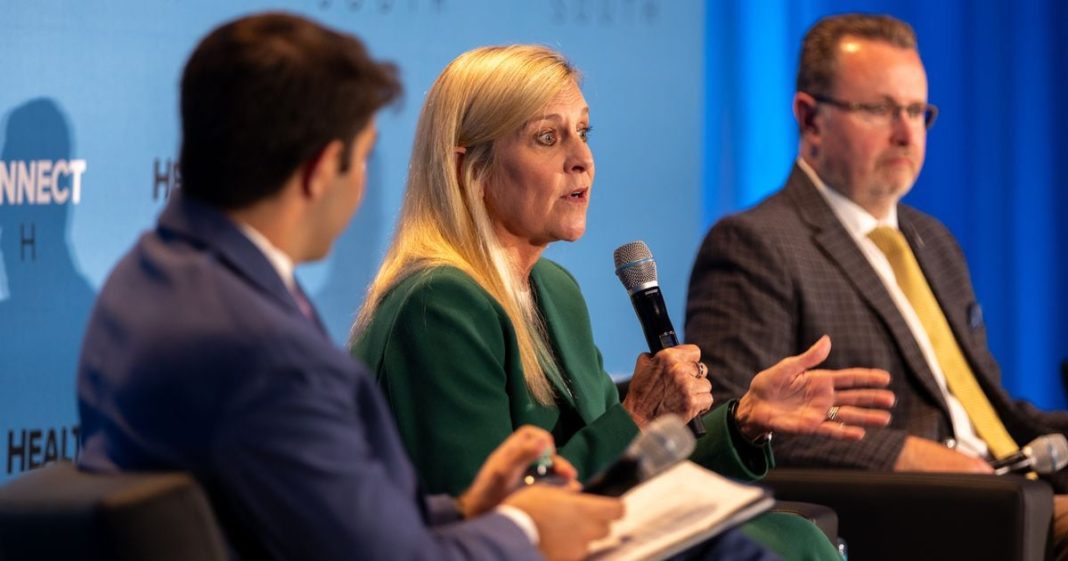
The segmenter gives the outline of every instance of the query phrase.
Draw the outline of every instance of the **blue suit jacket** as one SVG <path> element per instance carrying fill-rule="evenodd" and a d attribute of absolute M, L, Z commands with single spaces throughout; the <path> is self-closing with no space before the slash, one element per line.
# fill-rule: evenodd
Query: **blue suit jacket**
<path fill-rule="evenodd" d="M 88 470 L 183 470 L 191 472 L 206 488 L 236 557 L 286 559 L 524 559 L 540 557 L 519 528 L 499 513 L 460 523 L 453 502 L 446 497 L 423 499 L 388 410 L 364 368 L 332 344 L 321 327 L 303 315 L 267 259 L 221 212 L 178 194 L 171 199 L 154 231 L 145 234 L 116 267 L 100 293 L 88 326 L 77 376 L 83 445 L 79 463 Z"/>

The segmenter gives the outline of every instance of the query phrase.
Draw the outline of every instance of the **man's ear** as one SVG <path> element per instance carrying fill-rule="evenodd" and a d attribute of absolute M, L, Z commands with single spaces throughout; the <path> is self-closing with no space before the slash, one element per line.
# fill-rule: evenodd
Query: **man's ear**
<path fill-rule="evenodd" d="M 302 175 L 301 186 L 303 195 L 311 199 L 317 199 L 323 196 L 334 182 L 340 173 L 340 157 L 345 145 L 339 140 L 333 140 L 305 162 L 302 168 Z"/>
<path fill-rule="evenodd" d="M 799 131 L 802 136 L 809 134 L 819 134 L 819 126 L 816 121 L 817 111 L 817 102 L 810 94 L 803 92 L 797 92 L 794 97 L 793 104 L 793 112 L 796 120 L 799 126 Z"/>

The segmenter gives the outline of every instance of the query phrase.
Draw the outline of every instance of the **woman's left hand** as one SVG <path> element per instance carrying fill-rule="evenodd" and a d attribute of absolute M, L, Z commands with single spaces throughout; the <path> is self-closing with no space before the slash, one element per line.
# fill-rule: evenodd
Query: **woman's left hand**
<path fill-rule="evenodd" d="M 736 418 L 742 433 L 748 438 L 754 439 L 769 432 L 796 434 L 815 434 L 848 440 L 860 440 L 866 433 L 860 425 L 882 427 L 890 423 L 890 413 L 885 410 L 895 403 L 893 392 L 884 389 L 890 382 L 889 372 L 877 369 L 855 368 L 839 370 L 809 370 L 826 360 L 831 348 L 830 338 L 825 335 L 803 354 L 785 359 L 754 377 L 747 393 L 742 396 L 736 410 Z"/>

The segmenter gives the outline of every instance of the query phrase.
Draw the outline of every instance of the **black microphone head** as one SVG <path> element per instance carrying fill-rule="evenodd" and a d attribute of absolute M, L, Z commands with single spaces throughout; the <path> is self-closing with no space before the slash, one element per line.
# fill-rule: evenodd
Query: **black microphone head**
<path fill-rule="evenodd" d="M 1068 441 L 1064 434 L 1053 433 L 1038 437 L 1024 447 L 1023 451 L 1026 456 L 1031 459 L 1031 467 L 1037 474 L 1048 474 L 1056 472 L 1068 465 Z"/>
<path fill-rule="evenodd" d="M 626 451 L 625 456 L 640 461 L 642 480 L 647 479 L 669 468 L 690 456 L 695 447 L 695 438 L 680 418 L 674 415 L 664 415 L 649 423 L 640 435 L 634 439 Z"/>
<path fill-rule="evenodd" d="M 618 247 L 614 252 L 615 273 L 619 278 L 626 290 L 631 293 L 647 288 L 658 286 L 658 280 L 655 262 L 647 245 L 642 241 L 634 241 Z"/>

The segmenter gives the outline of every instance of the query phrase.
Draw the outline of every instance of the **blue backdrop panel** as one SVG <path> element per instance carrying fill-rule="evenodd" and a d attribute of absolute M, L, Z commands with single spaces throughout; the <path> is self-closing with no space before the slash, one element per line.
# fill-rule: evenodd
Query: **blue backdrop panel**
<path fill-rule="evenodd" d="M 584 285 L 608 371 L 628 374 L 644 343 L 625 294 L 612 273 L 611 250 L 632 239 L 646 239 L 657 257 L 671 308 L 680 321 L 686 279 L 700 233 L 703 35 L 703 4 L 662 0 L 553 0 L 501 2 L 496 0 L 291 0 L 287 2 L 175 0 L 119 0 L 102 4 L 43 0 L 5 3 L 0 30 L 0 253 L 0 480 L 53 458 L 74 456 L 77 431 L 73 377 L 83 329 L 93 299 L 111 267 L 144 229 L 150 227 L 178 178 L 174 168 L 178 144 L 177 88 L 181 67 L 197 40 L 213 27 L 238 15 L 269 8 L 299 12 L 364 38 L 376 57 L 398 62 L 407 91 L 403 104 L 380 115 L 380 139 L 370 166 L 370 185 L 364 206 L 326 261 L 298 272 L 338 343 L 343 344 L 367 283 L 387 243 L 400 203 L 413 130 L 424 92 L 446 63 L 464 50 L 487 44 L 534 42 L 557 47 L 585 72 L 584 90 L 591 107 L 597 171 L 587 236 L 577 243 L 551 248 L 550 255 L 564 263 Z"/>
<path fill-rule="evenodd" d="M 942 109 L 937 124 L 929 133 L 926 166 L 906 202 L 939 217 L 959 239 L 972 269 L 976 291 L 983 306 L 991 346 L 1003 369 L 1003 381 L 1012 393 L 1046 408 L 1065 408 L 1065 391 L 1056 370 L 1068 356 L 1068 226 L 1061 217 L 1068 206 L 1068 135 L 1068 106 L 1064 103 L 1068 88 L 1068 5 L 1058 0 L 1034 0 L 1026 2 L 952 0 L 933 2 L 903 0 L 762 0 L 754 2 L 709 2 L 706 14 L 706 116 L 704 225 L 709 225 L 723 215 L 752 205 L 780 187 L 796 154 L 797 135 L 790 109 L 800 41 L 805 31 L 823 15 L 851 11 L 889 13 L 913 24 L 929 77 L 930 100 Z"/>
<path fill-rule="evenodd" d="M 327 261 L 299 272 L 339 344 L 343 342 L 364 288 L 388 240 L 400 202 L 411 138 L 423 94 L 442 67 L 461 51 L 484 44 L 538 42 L 561 49 L 586 73 L 584 89 L 591 108 L 597 171 L 587 235 L 578 243 L 553 246 L 548 254 L 572 270 L 584 288 L 609 372 L 627 374 L 644 343 L 625 296 L 611 272 L 611 250 L 628 240 L 646 239 L 655 254 L 670 309 L 679 324 L 691 261 L 704 230 L 722 214 L 750 206 L 780 186 L 795 154 L 796 135 L 789 109 L 799 41 L 805 29 L 823 14 L 853 10 L 888 12 L 914 23 L 930 77 L 932 101 L 944 110 L 929 138 L 927 165 L 908 201 L 942 218 L 959 238 L 970 261 L 1007 387 L 1045 407 L 1064 407 L 1064 395 L 1054 369 L 1068 355 L 1067 224 L 1055 214 L 1068 204 L 1067 135 L 1068 7 L 1055 0 L 1029 2 L 772 0 L 730 2 L 687 0 L 291 0 L 287 1 L 119 0 L 102 4 L 42 0 L 6 2 L 0 22 L 0 286 L 0 480 L 54 457 L 74 455 L 77 426 L 73 380 L 82 331 L 93 298 L 112 265 L 154 219 L 177 180 L 177 83 L 182 64 L 199 38 L 216 24 L 246 13 L 273 7 L 303 13 L 364 38 L 378 57 L 399 62 L 407 92 L 403 104 L 380 115 L 381 138 L 370 167 L 370 187 L 364 206 Z"/>

